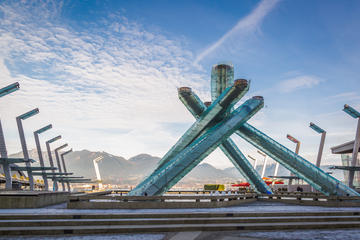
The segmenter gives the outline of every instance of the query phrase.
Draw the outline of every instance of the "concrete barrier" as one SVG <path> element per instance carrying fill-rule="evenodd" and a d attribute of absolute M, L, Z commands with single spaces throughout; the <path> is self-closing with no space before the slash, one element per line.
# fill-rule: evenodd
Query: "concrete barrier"
<path fill-rule="evenodd" d="M 171 194 L 163 196 L 128 196 L 111 194 L 107 191 L 88 194 L 78 194 L 69 197 L 67 207 L 71 209 L 144 209 L 148 208 L 152 209 L 171 208 L 210 208 L 234 206 L 257 201 L 264 201 L 288 203 L 292 204 L 314 206 L 339 207 L 360 207 L 360 197 L 349 197 L 327 196 L 320 193 L 305 192 L 291 193 L 280 193 L 268 195 L 264 194 L 249 193 L 241 194 L 215 195 L 181 195 Z"/>
<path fill-rule="evenodd" d="M 264 194 L 258 195 L 257 199 L 260 201 L 281 202 L 283 203 L 300 205 L 313 206 L 336 207 L 360 207 L 360 197 L 352 196 L 345 197 L 333 196 L 326 196 L 322 194 L 318 193 L 286 193 L 288 194 L 280 193 L 282 194 L 262 195 Z"/>
<path fill-rule="evenodd" d="M 215 196 L 207 195 L 200 196 L 202 195 L 185 196 L 181 195 L 159 196 L 129 196 L 93 195 L 81 194 L 83 195 L 70 196 L 67 206 L 70 209 L 146 209 L 185 208 L 210 208 L 234 206 L 257 201 L 256 194 L 226 195 L 219 195 Z"/>
<path fill-rule="evenodd" d="M 90 212 L 85 213 L 68 214 L 42 214 L 8 215 L 0 214 L 0 236 L 19 235 L 61 235 L 62 237 L 73 234 L 105 234 L 128 233 L 171 232 L 196 231 L 235 231 L 276 230 L 321 229 L 350 228 L 358 229 L 360 226 L 360 218 L 359 212 L 348 211 L 344 212 L 333 211 L 329 212 L 250 212 L 241 213 L 225 212 L 208 212 L 200 213 L 196 212 L 178 213 L 159 213 L 155 211 L 151 213 L 143 213 L 143 212 L 119 214 L 95 214 Z"/>
<path fill-rule="evenodd" d="M 67 201 L 70 193 L 66 192 L 51 192 L 29 191 L 6 191 L 4 192 L 0 192 L 0 208 L 3 209 L 31 208 L 38 208 L 56 204 L 62 203 Z"/>

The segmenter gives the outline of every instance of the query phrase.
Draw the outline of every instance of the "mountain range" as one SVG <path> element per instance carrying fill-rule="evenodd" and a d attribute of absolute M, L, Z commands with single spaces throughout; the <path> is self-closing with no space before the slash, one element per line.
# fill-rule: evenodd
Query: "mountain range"
<path fill-rule="evenodd" d="M 146 175 L 149 175 L 156 166 L 160 158 L 146 154 L 140 154 L 130 158 L 126 159 L 120 156 L 116 156 L 105 152 L 94 152 L 86 150 L 79 151 L 75 151 L 65 156 L 66 165 L 68 172 L 73 172 L 77 176 L 82 176 L 86 178 L 96 179 L 96 175 L 93 163 L 93 159 L 100 156 L 104 158 L 99 163 L 100 174 L 104 183 L 127 185 L 135 185 L 141 181 Z M 202 163 L 196 167 L 186 176 L 181 180 L 179 184 L 184 183 L 197 183 L 201 184 L 206 183 L 222 183 L 237 182 L 245 179 L 244 178 L 235 167 L 231 167 L 223 169 L 219 169 L 207 163 Z M 37 150 L 29 150 L 29 157 L 37 161 L 32 166 L 39 166 Z M 268 164 L 265 174 L 265 176 L 274 175 L 275 164 Z M 278 176 L 288 176 L 290 172 L 280 165 Z M 338 178 L 339 180 L 343 180 L 343 175 L 342 171 L 336 170 L 337 171 L 331 170 L 333 172 L 333 176 Z M 46 166 L 50 166 L 48 159 L 47 153 L 43 152 L 44 161 Z M 22 157 L 22 152 L 13 154 L 9 157 Z M 257 166 L 257 171 L 261 174 L 262 165 Z M 329 171 L 329 165 L 321 167 L 326 171 Z M 55 166 L 57 166 L 55 157 L 53 153 L 53 159 Z"/>

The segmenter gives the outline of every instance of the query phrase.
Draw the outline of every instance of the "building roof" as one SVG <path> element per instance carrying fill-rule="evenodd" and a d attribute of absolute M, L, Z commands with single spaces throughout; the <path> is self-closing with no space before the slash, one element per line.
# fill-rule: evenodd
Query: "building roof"
<path fill-rule="evenodd" d="M 339 154 L 352 153 L 354 145 L 354 139 L 353 141 L 347 142 L 343 144 L 336 146 L 332 147 L 331 150 L 333 154 Z M 358 150 L 359 152 L 360 148 L 360 146 Z"/>

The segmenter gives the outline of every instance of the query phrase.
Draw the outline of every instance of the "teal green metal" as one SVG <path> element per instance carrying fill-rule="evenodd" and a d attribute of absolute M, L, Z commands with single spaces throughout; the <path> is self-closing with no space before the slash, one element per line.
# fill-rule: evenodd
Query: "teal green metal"
<path fill-rule="evenodd" d="M 206 108 L 207 108 L 196 94 L 193 94 L 193 91 L 190 89 L 192 88 L 184 87 L 178 89 L 178 96 L 180 100 L 192 115 L 197 119 L 205 112 Z"/>
<path fill-rule="evenodd" d="M 310 123 L 309 127 L 316 131 L 316 132 L 320 133 L 324 133 L 325 131 L 321 128 L 319 127 L 315 124 L 311 122 Z"/>
<path fill-rule="evenodd" d="M 248 102 L 259 100 L 259 98 L 254 98 L 246 102 L 236 110 L 231 113 L 233 105 L 246 93 L 235 95 L 231 97 L 230 90 L 233 77 L 233 66 L 230 64 L 218 64 L 213 67 L 211 79 L 211 93 L 214 103 L 207 108 L 196 95 L 192 93 L 190 88 L 180 88 L 180 99 L 197 120 L 195 124 L 190 128 L 169 152 L 164 156 L 156 170 L 132 191 L 128 195 L 159 195 L 167 191 L 189 172 L 219 145 L 224 152 L 248 181 L 256 187 L 258 191 L 262 192 L 267 190 L 261 178 L 234 143 L 229 138 L 234 131 L 235 126 L 238 126 L 236 133 L 250 143 L 284 166 L 292 172 L 298 177 L 306 181 L 316 189 L 327 195 L 350 196 L 360 196 L 357 192 L 343 184 L 314 165 L 285 147 L 250 125 L 245 122 L 263 106 L 263 100 L 261 97 L 261 104 L 254 108 L 253 102 Z M 360 116 L 357 112 L 345 104 L 344 110 L 354 117 Z M 222 100 L 225 104 L 221 105 Z"/>
<path fill-rule="evenodd" d="M 41 172 L 34 172 L 33 176 L 34 175 L 35 175 L 39 176 L 43 174 L 47 176 L 51 176 L 49 177 L 53 176 L 58 175 L 60 176 L 61 175 L 71 175 L 74 173 L 64 173 L 54 172 L 56 173 L 48 172 L 43 173 Z"/>
<path fill-rule="evenodd" d="M 84 177 L 82 176 L 67 176 L 65 177 L 57 177 L 57 179 L 64 179 L 62 180 L 67 179 L 84 179 Z"/>
<path fill-rule="evenodd" d="M 344 107 L 343 111 L 347 113 L 354 118 L 358 118 L 360 117 L 360 113 L 356 110 L 347 104 L 345 104 Z"/>
<path fill-rule="evenodd" d="M 271 189 L 262 179 L 258 172 L 253 168 L 251 164 L 232 140 L 229 138 L 224 140 L 220 146 L 220 148 L 233 164 L 236 168 L 246 179 L 255 189 L 259 193 L 271 194 L 272 193 Z M 191 91 L 178 91 L 179 98 L 186 107 L 193 115 L 196 119 L 205 111 L 206 107 L 199 98 L 196 94 Z"/>
<path fill-rule="evenodd" d="M 159 162 L 157 167 L 153 172 L 155 175 L 156 170 L 162 168 L 169 160 L 173 158 L 198 137 L 202 135 L 204 131 L 208 126 L 222 118 L 228 109 L 233 107 L 245 94 L 248 91 L 249 87 L 246 80 L 236 80 L 230 87 L 226 88 L 213 104 L 211 104 L 192 126 L 189 128 L 177 142 L 165 155 Z M 144 183 L 145 184 L 151 179 L 152 175 L 147 177 L 128 194 L 131 195 L 141 195 Z M 185 91 L 188 89 L 186 87 Z"/>
<path fill-rule="evenodd" d="M 208 130 L 189 145 L 160 168 L 156 170 L 152 176 L 146 179 L 146 183 L 142 185 L 142 193 L 150 196 L 163 194 L 180 180 L 203 160 L 207 156 L 215 149 L 237 129 L 263 107 L 263 101 L 262 97 L 254 97 L 248 100 L 234 111 L 221 122 Z"/>
<path fill-rule="evenodd" d="M 39 113 L 39 109 L 37 108 L 34 109 L 23 114 L 17 117 L 18 118 L 22 120 L 24 120 L 30 117 Z"/>
<path fill-rule="evenodd" d="M 24 163 L 28 162 L 35 163 L 36 161 L 32 159 L 25 160 L 24 158 L 2 158 L 1 156 L 0 160 L 0 164 L 7 163 L 11 164 L 12 163 Z"/>
<path fill-rule="evenodd" d="M 29 168 L 34 171 L 43 170 L 55 170 L 58 168 L 48 167 L 34 167 L 18 166 L 11 166 L 12 171 L 13 170 L 22 171 L 27 171 L 28 169 Z"/>
<path fill-rule="evenodd" d="M 185 133 L 170 150 L 160 161 L 158 165 L 158 168 L 162 166 L 167 160 L 173 157 L 181 151 L 193 141 L 196 137 L 200 136 L 204 129 L 209 126 L 210 123 L 214 122 L 214 120 L 218 118 L 224 114 L 228 108 L 232 108 L 246 93 L 248 91 L 249 87 L 246 80 L 238 80 L 224 90 L 222 94 L 213 102 L 197 120 Z"/>
<path fill-rule="evenodd" d="M 0 97 L 4 96 L 13 92 L 19 89 L 20 87 L 19 83 L 17 82 L 14 83 L 9 85 L 5 87 L 0 89 Z"/>
<path fill-rule="evenodd" d="M 36 132 L 35 130 L 35 133 L 40 134 L 52 128 L 52 124 L 50 124 L 42 128 L 37 130 Z"/>
<path fill-rule="evenodd" d="M 60 179 L 57 181 L 62 182 L 77 183 L 95 183 L 97 182 L 90 179 Z"/>
<path fill-rule="evenodd" d="M 316 189 L 328 195 L 351 195 L 358 194 L 350 188 L 349 188 L 336 179 L 326 173 L 290 150 L 275 141 L 247 123 L 245 123 L 236 133 L 250 143 L 287 168 L 296 175 L 309 183 Z M 189 96 L 182 94 L 181 99 L 188 109 L 190 108 L 194 111 L 196 109 L 202 109 L 205 107 L 199 98 L 195 94 L 191 92 Z M 201 115 L 200 111 L 198 110 L 195 115 Z M 251 183 L 254 181 L 251 179 L 246 179 Z M 245 174 L 243 176 L 248 178 L 250 176 Z M 244 129 L 249 129 L 246 131 L 241 131 Z M 252 166 L 247 160 L 248 165 Z M 250 173 L 247 169 L 246 173 Z M 243 170 L 239 169 L 240 173 Z M 256 180 L 258 178 L 252 178 Z M 185 100 L 189 99 L 189 101 Z M 247 133 L 247 135 L 243 134 Z"/>
<path fill-rule="evenodd" d="M 222 93 L 227 87 L 231 85 L 234 80 L 234 68 L 232 64 L 230 63 L 221 63 L 217 64 L 212 67 L 211 78 L 211 95 L 212 101 L 215 101 Z"/>
<path fill-rule="evenodd" d="M 47 143 L 52 143 L 60 139 L 61 139 L 61 135 L 59 135 L 47 141 Z"/>
<path fill-rule="evenodd" d="M 283 165 L 298 177 L 304 180 L 317 190 L 327 195 L 348 196 L 360 196 L 356 191 L 348 187 L 338 180 L 328 174 L 308 161 L 287 148 L 255 128 L 249 124 L 245 123 L 235 133 L 251 144 L 265 153 L 273 159 Z"/>

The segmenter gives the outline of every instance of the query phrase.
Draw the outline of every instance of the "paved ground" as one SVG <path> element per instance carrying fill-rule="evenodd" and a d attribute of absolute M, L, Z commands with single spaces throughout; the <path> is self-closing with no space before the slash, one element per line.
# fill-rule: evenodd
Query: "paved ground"
<path fill-rule="evenodd" d="M 238 206 L 221 208 L 207 208 L 185 209 L 109 209 L 99 210 L 93 209 L 89 210 L 85 209 L 66 209 L 66 204 L 62 204 L 49 207 L 33 209 L 0 209 L 0 214 L 45 214 L 68 213 L 73 214 L 96 213 L 150 213 L 154 212 L 159 213 L 165 213 L 208 212 L 298 212 L 341 211 L 360 211 L 360 207 L 345 207 L 341 208 L 333 207 L 305 206 L 295 205 L 273 202 L 264 202 L 258 201 L 255 202 Z"/>
<path fill-rule="evenodd" d="M 233 240 L 237 239 L 244 240 L 253 240 L 258 239 L 267 240 L 271 239 L 278 240 L 286 240 L 290 239 L 297 240 L 349 240 L 360 240 L 360 229 L 343 230 L 310 230 L 271 232 L 273 231 L 259 232 L 225 231 L 215 232 L 191 232 L 169 233 L 143 234 L 98 235 L 84 236 L 56 236 L 8 237 L 0 236 L 0 240 L 7 239 L 13 240 L 18 239 L 35 240 L 58 240 L 62 239 L 77 240 L 94 239 L 98 240 L 102 239 L 107 240 L 162 240 L 211 240 L 215 239 L 226 240 Z M 339 208 L 307 206 L 292 205 L 280 203 L 255 202 L 248 204 L 234 207 L 206 209 L 141 209 L 135 210 L 127 209 L 105 210 L 86 210 L 66 209 L 66 205 L 64 204 L 38 209 L 0 209 L 0 214 L 45 214 L 68 213 L 107 213 L 111 214 L 118 213 L 149 213 L 153 212 L 160 213 L 199 212 L 289 212 L 334 211 L 360 211 L 360 207 L 354 208 Z"/>
<path fill-rule="evenodd" d="M 268 240 L 331 240 L 360 240 L 360 229 L 345 230 L 341 230 L 313 230 L 291 231 L 283 231 L 279 232 L 277 231 L 273 232 L 269 231 L 265 232 L 212 232 L 205 232 L 199 235 L 195 240 L 210 240 L 214 239 L 225 240 L 233 240 L 237 239 L 244 240 L 253 240 L 257 239 Z"/>
<path fill-rule="evenodd" d="M 192 232 L 170 233 L 146 234 L 136 234 L 128 235 L 130 234 L 110 235 L 95 235 L 73 236 L 64 236 L 48 237 L 44 236 L 22 237 L 0 237 L 1 240 L 6 239 L 13 240 L 17 239 L 28 240 L 90 240 L 99 240 L 238 240 L 304 240 L 360 240 L 360 229 L 353 229 L 351 230 L 320 230 L 298 231 L 291 231 L 273 232 L 269 231 L 265 232 L 237 232 L 233 231 L 227 232 Z"/>

